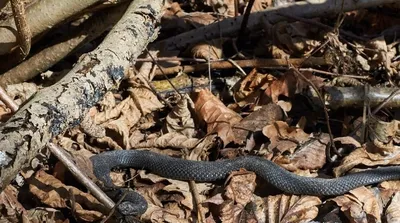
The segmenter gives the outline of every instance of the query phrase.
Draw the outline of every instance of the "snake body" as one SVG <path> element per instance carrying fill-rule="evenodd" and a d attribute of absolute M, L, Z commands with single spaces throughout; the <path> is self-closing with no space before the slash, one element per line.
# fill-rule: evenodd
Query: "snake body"
<path fill-rule="evenodd" d="M 291 194 L 313 195 L 322 196 L 341 195 L 352 189 L 362 186 L 377 183 L 388 180 L 400 179 L 400 166 L 384 167 L 360 172 L 337 178 L 329 179 L 316 178 L 299 176 L 286 170 L 274 163 L 261 157 L 251 156 L 244 156 L 229 160 L 207 161 L 191 161 L 167 156 L 147 151 L 131 150 L 120 150 L 105 152 L 91 157 L 94 173 L 97 178 L 101 181 L 106 188 L 115 188 L 106 192 L 115 199 L 119 199 L 124 193 L 126 189 L 117 188 L 112 182 L 109 174 L 112 168 L 118 167 L 123 168 L 128 168 L 145 169 L 164 177 L 179 180 L 193 180 L 199 182 L 209 182 L 224 179 L 233 171 L 238 171 L 241 167 L 254 172 L 260 177 L 282 191 Z M 147 210 L 147 202 L 142 196 L 133 191 L 129 191 L 126 196 L 117 209 L 123 215 L 141 215 Z"/>

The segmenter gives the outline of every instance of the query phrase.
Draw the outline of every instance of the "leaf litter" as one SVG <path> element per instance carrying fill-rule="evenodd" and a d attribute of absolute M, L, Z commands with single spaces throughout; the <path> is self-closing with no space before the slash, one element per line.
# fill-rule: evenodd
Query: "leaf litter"
<path fill-rule="evenodd" d="M 399 67 L 398 16 L 384 12 L 393 10 L 387 4 L 379 10 L 359 9 L 345 13 L 342 22 L 333 15 L 308 19 L 286 17 L 284 21 L 273 23 L 264 18 L 259 23 L 261 28 L 255 32 L 245 32 L 245 42 L 238 42 L 242 34 L 210 40 L 205 36 L 204 41 L 188 45 L 186 49 L 172 50 L 164 48 L 156 49 L 160 58 L 168 56 L 167 60 L 156 62 L 163 68 L 178 66 L 192 66 L 208 60 L 211 65 L 230 58 L 230 65 L 220 69 L 202 69 L 189 73 L 178 72 L 167 77 L 156 76 L 156 80 L 150 80 L 158 66 L 153 63 L 147 73 L 137 78 L 131 76 L 112 92 L 108 92 L 99 103 L 92 107 L 79 126 L 72 127 L 54 140 L 65 149 L 79 168 L 93 178 L 89 157 L 108 150 L 136 149 L 147 150 L 183 159 L 211 161 L 245 155 L 257 155 L 273 161 L 288 171 L 304 176 L 332 178 L 367 169 L 400 164 L 398 107 L 388 107 L 375 111 L 366 102 L 364 107 L 348 106 L 346 97 L 333 106 L 321 101 L 345 96 L 346 92 L 326 94 L 326 87 L 372 86 L 382 88 L 398 86 Z M 194 183 L 195 191 L 189 182 L 170 179 L 141 170 L 115 170 L 111 175 L 115 184 L 122 187 L 133 187 L 147 200 L 149 207 L 140 219 L 149 222 L 195 222 L 201 220 L 205 222 L 400 222 L 400 181 L 390 181 L 354 189 L 341 196 L 325 197 L 285 194 L 258 179 L 256 175 L 243 169 L 230 174 L 224 182 Z M 21 173 L 24 183 L 12 183 L 0 195 L 0 221 L 17 222 L 99 222 L 109 214 L 104 211 L 104 206 L 79 183 L 60 162 L 51 159 L 37 165 L 34 170 Z M 221 20 L 245 13 L 248 2 L 227 0 L 217 1 L 208 0 L 189 3 L 167 2 L 159 40 L 202 27 L 206 27 Z M 20 105 L 43 86 L 36 81 L 7 86 L 7 93 Z M 259 58 L 284 59 L 285 63 L 273 67 L 256 65 L 250 68 L 241 68 L 235 65 L 235 60 L 248 59 L 257 62 Z M 295 67 L 305 78 L 301 77 L 290 67 L 293 59 L 306 59 L 313 57 L 323 58 L 325 65 Z M 266 1 L 256 0 L 250 12 L 261 12 L 275 6 L 288 4 L 293 1 Z M 6 105 L 0 104 L 0 119 L 5 120 L 12 114 Z M 331 146 L 330 135 L 341 154 L 329 154 L 326 149 Z M 159 79 L 163 79 L 162 91 L 169 87 L 171 93 L 161 95 L 158 87 Z M 331 31 L 337 24 L 340 29 L 339 33 Z M 138 65 L 132 68 L 133 76 L 137 74 Z M 179 83 L 176 90 L 168 82 Z M 327 156 L 332 156 L 334 162 L 327 162 Z M 330 126 L 327 122 L 325 110 L 328 114 Z M 205 84 L 198 79 L 211 81 Z M 228 78 L 241 75 L 239 79 Z M 315 94 L 319 90 L 322 98 Z M 232 86 L 227 84 L 234 79 Z"/>

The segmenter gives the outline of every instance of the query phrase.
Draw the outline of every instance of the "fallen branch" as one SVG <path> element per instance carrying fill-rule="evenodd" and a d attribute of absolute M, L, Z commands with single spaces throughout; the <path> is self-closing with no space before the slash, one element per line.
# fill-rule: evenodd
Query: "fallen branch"
<path fill-rule="evenodd" d="M 248 21 L 247 28 L 250 32 L 260 28 L 260 23 L 263 18 L 268 19 L 272 24 L 286 19 L 286 17 L 280 16 L 276 13 L 282 13 L 300 17 L 310 18 L 314 17 L 331 15 L 343 11 L 345 12 L 359 9 L 397 2 L 399 0 L 369 0 L 347 1 L 343 1 L 343 5 L 336 0 L 308 0 L 285 5 L 278 7 L 270 8 L 264 11 L 251 14 Z M 159 49 L 164 48 L 170 50 L 186 48 L 190 44 L 198 43 L 205 40 L 209 40 L 226 36 L 237 35 L 240 29 L 243 18 L 241 15 L 240 17 L 228 18 L 221 21 L 180 34 L 156 43 L 154 47 Z"/>
<path fill-rule="evenodd" d="M 295 58 L 289 59 L 262 59 L 240 60 L 236 60 L 235 63 L 242 68 L 247 67 L 261 68 L 266 67 L 284 67 L 289 65 L 287 64 L 292 64 L 295 66 L 318 66 L 331 65 L 331 63 L 323 58 L 319 57 L 311 57 L 309 58 L 303 58 L 299 59 Z M 160 76 L 166 74 L 173 74 L 181 72 L 187 73 L 191 72 L 207 70 L 209 66 L 208 63 L 200 63 L 202 64 L 189 65 L 177 66 L 175 67 L 165 68 L 161 71 L 160 69 L 156 70 L 155 75 Z M 237 67 L 229 61 L 210 61 L 210 69 L 231 69 Z"/>
<path fill-rule="evenodd" d="M 65 40 L 46 48 L 24 61 L 20 64 L 0 76 L 0 86 L 4 87 L 8 85 L 21 83 L 29 80 L 33 78 L 37 75 L 45 71 L 65 57 L 74 50 L 77 49 L 85 43 L 91 41 L 103 33 L 107 29 L 118 21 L 121 17 L 127 6 L 125 3 L 121 5 L 99 13 L 100 14 L 95 15 L 83 24 L 78 33 L 73 33 Z"/>
<path fill-rule="evenodd" d="M 99 46 L 93 51 L 89 53 L 61 80 L 56 84 L 40 91 L 0 128 L 0 188 L 1 192 L 6 187 L 22 168 L 28 166 L 29 162 L 40 152 L 53 137 L 62 133 L 70 127 L 78 125 L 87 111 L 99 101 L 106 93 L 117 86 L 128 72 L 129 66 L 141 53 L 149 43 L 157 38 L 158 30 L 156 26 L 161 17 L 162 0 L 153 1 L 141 0 L 135 0 L 130 5 L 124 15 Z"/>
<path fill-rule="evenodd" d="M 27 25 L 30 29 L 32 37 L 34 37 L 43 32 L 50 29 L 54 26 L 65 20 L 73 15 L 78 13 L 84 9 L 97 3 L 102 1 L 100 0 L 71 0 L 67 1 L 51 0 L 40 0 L 26 9 L 26 20 L 28 23 Z M 0 24 L 0 55 L 5 54 L 11 51 L 17 44 L 17 30 L 14 19 L 12 16 L 5 21 Z"/>

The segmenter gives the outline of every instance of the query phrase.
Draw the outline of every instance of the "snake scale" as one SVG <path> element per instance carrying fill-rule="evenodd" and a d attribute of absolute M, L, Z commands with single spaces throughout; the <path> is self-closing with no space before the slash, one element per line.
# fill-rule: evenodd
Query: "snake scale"
<path fill-rule="evenodd" d="M 97 178 L 102 182 L 104 187 L 114 189 L 105 191 L 111 197 L 117 200 L 123 195 L 126 189 L 118 188 L 113 184 L 109 174 L 112 168 L 130 168 L 145 169 L 164 177 L 179 180 L 193 180 L 199 182 L 209 182 L 224 179 L 233 171 L 243 168 L 254 172 L 260 177 L 282 191 L 291 194 L 313 195 L 322 196 L 341 195 L 352 189 L 362 186 L 377 183 L 388 180 L 400 179 L 400 166 L 383 167 L 351 174 L 341 177 L 330 179 L 315 178 L 299 176 L 286 170 L 274 163 L 261 157 L 251 156 L 244 156 L 229 160 L 207 161 L 191 161 L 167 156 L 147 151 L 131 150 L 118 150 L 105 152 L 91 157 L 94 173 Z M 116 209 L 123 215 L 141 215 L 147 210 L 147 202 L 143 197 L 134 191 L 130 190 L 124 199 Z"/>

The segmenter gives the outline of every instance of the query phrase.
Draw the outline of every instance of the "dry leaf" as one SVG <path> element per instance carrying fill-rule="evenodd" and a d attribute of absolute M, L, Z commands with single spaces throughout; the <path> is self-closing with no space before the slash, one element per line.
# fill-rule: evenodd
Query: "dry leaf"
<path fill-rule="evenodd" d="M 42 207 L 44 208 L 38 208 L 30 209 L 28 212 L 28 216 L 24 219 L 23 223 L 44 223 L 42 222 L 51 223 L 69 223 L 70 221 L 64 216 L 62 212 L 53 208 L 46 208 Z"/>
<path fill-rule="evenodd" d="M 255 0 L 253 4 L 253 7 L 251 9 L 251 13 L 256 12 L 263 11 L 267 9 L 269 7 L 273 7 L 273 0 Z"/>
<path fill-rule="evenodd" d="M 318 36 L 320 30 L 315 26 L 311 26 L 308 24 L 302 22 L 298 22 L 288 23 L 287 21 L 283 21 L 273 25 L 272 29 L 273 41 L 273 45 L 277 46 L 293 57 L 298 56 L 302 56 L 307 55 L 319 46 L 320 46 L 321 42 L 314 39 Z"/>
<path fill-rule="evenodd" d="M 278 121 L 274 123 L 266 126 L 265 126 L 262 131 L 265 136 L 269 138 L 271 142 L 268 147 L 269 151 L 276 149 L 282 153 L 288 151 L 293 154 L 299 143 L 303 143 L 309 139 L 309 135 L 301 129 L 294 127 L 289 127 L 287 123 L 282 121 Z"/>
<path fill-rule="evenodd" d="M 295 172 L 299 170 L 317 170 L 321 168 L 325 165 L 326 161 L 326 149 L 330 142 L 330 138 L 328 134 L 322 134 L 314 137 L 310 137 L 308 141 L 304 143 L 292 154 L 288 156 L 283 156 L 281 155 L 273 159 L 273 161 L 286 169 L 290 171 Z"/>
<path fill-rule="evenodd" d="M 128 91 L 138 109 L 140 110 L 143 116 L 160 109 L 164 107 L 155 94 L 149 89 L 142 86 L 134 86 L 130 88 L 129 87 Z"/>
<path fill-rule="evenodd" d="M 235 16 L 235 10 L 234 1 L 236 0 L 206 0 L 205 3 L 205 4 L 210 6 L 220 14 L 222 15 L 231 16 Z"/>
<path fill-rule="evenodd" d="M 249 115 L 240 121 L 238 124 L 234 125 L 233 130 L 237 142 L 244 143 L 248 135 L 253 132 L 262 130 L 265 126 L 274 122 L 283 120 L 284 116 L 282 110 L 278 105 L 270 103 L 261 107 L 261 108 L 253 112 Z"/>
<path fill-rule="evenodd" d="M 347 217 L 349 221 L 354 222 L 360 223 L 366 222 L 364 223 L 371 222 L 381 222 L 380 214 L 382 211 L 381 207 L 377 198 L 373 192 L 364 187 L 360 187 L 350 191 L 348 194 L 331 199 L 340 207 L 342 212 L 344 212 Z"/>
<path fill-rule="evenodd" d="M 171 133 L 176 132 L 184 135 L 189 138 L 195 136 L 196 134 L 194 121 L 191 113 L 194 109 L 194 104 L 193 102 L 187 94 L 185 94 L 178 103 L 167 116 L 166 119 L 164 131 L 166 133 Z"/>
<path fill-rule="evenodd" d="M 142 219 L 151 218 L 157 218 L 161 216 L 165 216 L 169 214 L 173 214 L 173 216 L 178 217 L 182 219 L 187 219 L 194 207 L 193 204 L 194 204 L 192 194 L 188 182 L 175 180 L 170 179 L 153 174 L 146 174 L 145 171 L 138 171 L 141 180 L 145 180 L 157 184 L 163 182 L 163 186 L 155 188 L 147 187 L 142 187 L 137 190 L 143 195 L 144 195 L 149 204 L 154 205 L 160 208 L 156 208 L 148 209 L 144 215 L 142 215 Z M 208 191 L 212 189 L 212 184 L 208 183 L 196 183 L 196 187 L 199 194 L 198 195 L 201 203 L 205 198 L 204 194 L 208 193 Z"/>
<path fill-rule="evenodd" d="M 277 79 L 273 76 L 268 74 L 263 74 L 258 72 L 257 69 L 253 69 L 250 73 L 241 80 L 237 84 L 233 86 L 232 90 L 234 91 L 234 98 L 236 102 L 237 106 L 242 107 L 256 103 L 262 93 L 259 89 L 267 83 L 270 83 Z"/>
<path fill-rule="evenodd" d="M 147 138 L 146 141 L 135 145 L 135 148 L 150 148 L 152 147 L 165 148 L 169 147 L 179 149 L 185 149 L 190 150 L 196 146 L 199 142 L 199 139 L 195 138 L 188 138 L 187 136 L 174 132 L 159 136 L 157 136 L 153 138 Z"/>
<path fill-rule="evenodd" d="M 255 179 L 256 181 L 256 174 L 251 172 L 236 171 L 231 173 L 230 178 L 229 184 L 226 187 L 225 196 L 229 199 L 234 200 L 235 204 L 240 206 L 244 209 L 245 205 L 252 201 L 252 197 L 256 186 Z"/>
<path fill-rule="evenodd" d="M 385 213 L 386 221 L 389 222 L 400 222 L 400 192 L 397 192 L 392 198 L 390 203 L 386 209 Z"/>
<path fill-rule="evenodd" d="M 196 113 L 207 125 L 207 134 L 217 133 L 224 143 L 225 146 L 236 139 L 232 130 L 232 126 L 237 123 L 241 121 L 241 116 L 229 109 L 217 98 L 208 90 L 202 90 L 197 93 L 194 100 Z"/>
<path fill-rule="evenodd" d="M 42 170 L 38 170 L 33 179 L 28 179 L 30 192 L 39 199 L 43 203 L 51 207 L 56 208 L 70 208 L 71 193 L 74 197 L 75 201 L 75 205 L 74 209 L 77 217 L 82 220 L 91 222 L 103 219 L 103 215 L 99 210 L 105 210 L 102 204 L 97 201 L 91 194 L 85 193 L 74 187 L 65 185 L 60 181 Z"/>
<path fill-rule="evenodd" d="M 302 79 L 303 78 L 296 74 L 291 69 L 278 79 L 274 80 L 275 81 L 265 83 L 261 88 L 261 89 L 265 90 L 264 93 L 272 102 L 277 103 L 278 101 L 278 97 L 281 95 L 288 97 L 293 97 L 295 94 L 300 93 L 310 85 Z M 313 75 L 312 72 L 302 72 L 303 76 L 313 83 L 318 89 L 324 86 L 324 79 Z"/>
<path fill-rule="evenodd" d="M 17 189 L 11 185 L 8 185 L 0 194 L 0 213 L 1 218 L 14 219 L 18 219 L 20 215 L 22 215 L 26 216 L 27 212 L 25 209 L 17 199 L 18 193 Z"/>
<path fill-rule="evenodd" d="M 318 214 L 318 207 L 316 207 L 322 203 L 318 197 L 314 196 L 300 196 L 294 195 L 290 196 L 286 195 L 278 195 L 274 196 L 269 196 L 266 200 L 267 212 L 267 222 L 280 222 L 284 223 L 289 222 L 307 222 L 313 220 Z"/>
<path fill-rule="evenodd" d="M 356 149 L 343 159 L 342 164 L 334 169 L 334 173 L 336 177 L 340 176 L 344 174 L 356 166 L 363 165 L 369 167 L 379 166 L 384 165 L 400 165 L 400 150 L 388 156 L 384 156 L 378 153 L 372 153 L 371 151 L 375 150 L 375 146 L 371 143 L 367 143 L 361 148 Z"/>
<path fill-rule="evenodd" d="M 218 39 L 216 40 L 212 40 L 212 43 L 199 43 L 192 47 L 191 50 L 191 56 L 195 58 L 209 60 L 215 60 L 220 59 L 224 56 L 222 50 L 223 40 Z"/>

